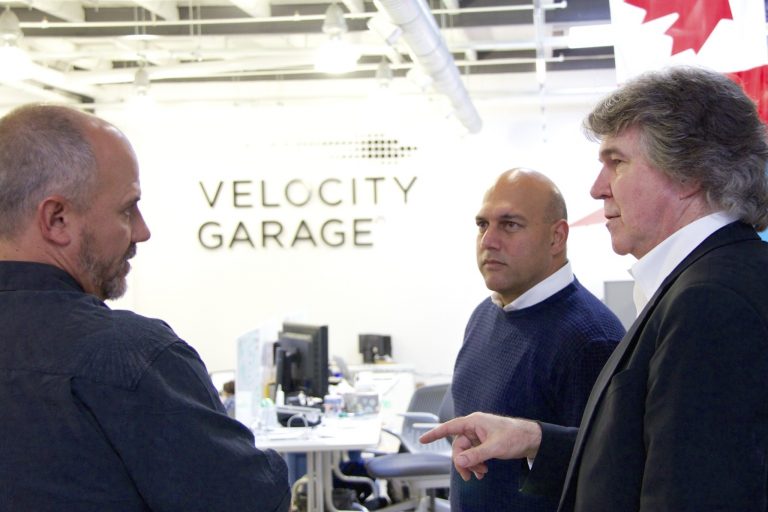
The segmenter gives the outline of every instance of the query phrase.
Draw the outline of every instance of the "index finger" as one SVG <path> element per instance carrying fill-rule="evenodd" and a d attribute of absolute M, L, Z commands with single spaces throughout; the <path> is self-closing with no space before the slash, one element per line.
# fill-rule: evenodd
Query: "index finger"
<path fill-rule="evenodd" d="M 465 417 L 461 417 L 450 420 L 428 431 L 421 436 L 420 435 L 419 441 L 424 444 L 428 443 L 453 435 L 463 434 L 466 421 Z"/>

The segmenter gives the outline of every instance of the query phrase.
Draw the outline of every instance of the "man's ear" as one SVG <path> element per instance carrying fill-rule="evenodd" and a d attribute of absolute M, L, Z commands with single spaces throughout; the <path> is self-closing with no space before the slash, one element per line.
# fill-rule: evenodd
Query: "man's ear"
<path fill-rule="evenodd" d="M 567 241 L 569 230 L 569 226 L 567 221 L 563 219 L 560 219 L 552 225 L 552 254 L 558 254 L 566 249 Z"/>
<path fill-rule="evenodd" d="M 38 206 L 37 213 L 37 221 L 42 237 L 46 240 L 56 245 L 65 246 L 69 244 L 73 240 L 72 207 L 70 202 L 58 195 L 46 197 Z"/>
<path fill-rule="evenodd" d="M 683 179 L 679 181 L 678 191 L 678 195 L 679 199 L 687 199 L 693 196 L 698 194 L 701 190 L 701 185 L 698 180 L 688 179 Z"/>

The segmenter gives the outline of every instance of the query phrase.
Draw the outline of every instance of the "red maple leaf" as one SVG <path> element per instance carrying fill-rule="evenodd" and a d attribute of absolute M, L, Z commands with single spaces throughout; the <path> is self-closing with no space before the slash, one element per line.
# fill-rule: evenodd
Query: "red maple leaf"
<path fill-rule="evenodd" d="M 727 75 L 742 86 L 745 91 L 756 103 L 758 108 L 758 112 L 763 122 L 768 123 L 768 65 L 763 65 L 752 69 L 731 73 Z"/>
<path fill-rule="evenodd" d="M 690 48 L 697 54 L 721 19 L 733 19 L 732 14 L 728 0 L 624 0 L 625 3 L 644 9 L 646 13 L 643 23 L 677 12 L 679 16 L 675 22 L 665 33 L 673 38 L 672 56 Z"/>

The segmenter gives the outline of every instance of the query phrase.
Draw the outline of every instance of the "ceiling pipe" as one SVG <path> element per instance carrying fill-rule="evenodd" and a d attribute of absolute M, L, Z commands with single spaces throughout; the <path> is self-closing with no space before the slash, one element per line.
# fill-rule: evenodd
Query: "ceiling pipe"
<path fill-rule="evenodd" d="M 387 14 L 393 23 L 402 29 L 402 39 L 406 44 L 413 59 L 433 80 L 433 86 L 436 91 L 448 97 L 458 118 L 470 133 L 478 133 L 482 127 L 482 121 L 467 92 L 453 58 L 442 37 L 434 17 L 423 0 L 377 0 L 373 3 Z"/>

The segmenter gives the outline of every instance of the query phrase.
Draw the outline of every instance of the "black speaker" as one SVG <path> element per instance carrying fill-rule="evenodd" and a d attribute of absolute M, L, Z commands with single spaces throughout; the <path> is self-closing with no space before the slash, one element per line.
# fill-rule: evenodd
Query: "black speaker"
<path fill-rule="evenodd" d="M 363 357 L 363 362 L 367 364 L 375 363 L 376 360 L 387 356 L 391 358 L 392 354 L 391 341 L 391 336 L 387 335 L 371 334 L 359 334 L 359 351 Z"/>

